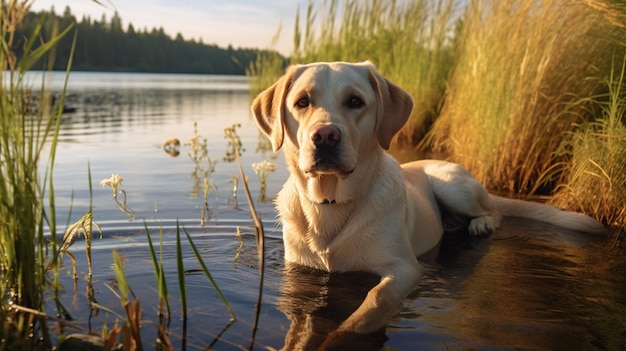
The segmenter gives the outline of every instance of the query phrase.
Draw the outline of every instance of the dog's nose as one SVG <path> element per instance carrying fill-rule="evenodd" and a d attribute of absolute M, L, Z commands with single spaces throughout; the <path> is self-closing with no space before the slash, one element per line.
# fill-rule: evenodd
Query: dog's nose
<path fill-rule="evenodd" d="M 316 147 L 331 147 L 335 145 L 341 141 L 341 130 L 335 126 L 329 125 L 323 125 L 318 127 L 311 132 L 310 137 Z"/>

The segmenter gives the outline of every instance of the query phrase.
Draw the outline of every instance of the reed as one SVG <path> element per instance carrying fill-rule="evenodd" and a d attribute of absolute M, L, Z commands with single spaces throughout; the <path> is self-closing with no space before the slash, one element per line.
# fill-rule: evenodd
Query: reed
<path fill-rule="evenodd" d="M 126 319 L 121 328 L 114 327 L 112 332 L 108 340 L 114 339 L 118 334 L 118 329 L 121 337 L 121 342 L 125 350 L 143 350 L 143 344 L 141 338 L 141 308 L 139 300 L 131 290 L 125 277 L 123 268 L 124 260 L 116 250 L 112 251 L 113 257 L 114 269 L 116 276 L 116 280 L 121 304 L 126 314 Z M 130 294 L 133 298 L 131 302 Z"/>
<path fill-rule="evenodd" d="M 55 30 L 51 38 L 41 38 L 41 22 L 25 42 L 17 44 L 23 38 L 15 38 L 15 29 L 19 26 L 30 7 L 30 2 L 2 1 L 0 5 L 0 48 L 0 139 L 0 293 L 2 297 L 0 304 L 0 350 L 16 349 L 29 350 L 51 347 L 51 340 L 47 319 L 43 312 L 48 250 L 44 236 L 44 228 L 46 224 L 52 229 L 52 239 L 56 240 L 52 175 L 54 156 L 60 125 L 60 116 L 64 93 L 58 106 L 50 107 L 50 98 L 45 95 L 45 82 L 42 81 L 41 90 L 33 90 L 25 81 L 26 73 L 51 52 L 60 39 L 71 30 L 71 26 L 61 31 Z M 48 189 L 50 208 L 45 209 L 44 189 L 47 179 L 51 182 Z M 49 162 L 45 171 L 41 172 L 40 163 L 47 153 Z M 22 44 L 24 53 L 22 57 L 16 57 L 14 47 Z M 52 257 L 57 255 L 56 246 L 52 246 Z M 27 311 L 39 311 L 34 314 Z"/>
<path fill-rule="evenodd" d="M 153 270 L 157 287 L 159 302 L 159 320 L 165 319 L 168 323 L 171 319 L 172 314 L 169 299 L 169 295 L 167 289 L 167 285 L 164 273 L 163 256 L 163 228 L 160 226 L 159 233 L 159 256 L 157 261 L 156 251 L 153 244 L 147 224 L 144 221 L 144 227 L 151 255 L 153 266 Z M 165 303 L 167 314 L 164 319 L 163 307 L 163 303 Z"/>
<path fill-rule="evenodd" d="M 125 321 L 121 327 L 114 326 L 105 341 L 114 344 L 119 334 L 121 343 L 125 349 L 141 350 L 143 346 L 141 339 L 142 311 L 138 298 L 133 295 L 133 302 L 128 297 L 132 292 L 125 278 L 123 267 L 123 258 L 113 249 L 114 269 L 116 274 L 120 300 L 126 315 Z M 146 234 L 153 263 L 154 274 L 158 289 L 159 305 L 159 319 L 157 345 L 158 349 L 173 349 L 168 334 L 166 326 L 171 318 L 171 313 L 166 280 L 163 273 L 164 269 L 162 257 L 163 253 L 162 230 L 160 232 L 160 242 L 159 259 L 157 260 L 156 250 L 153 245 L 147 225 L 144 224 Z M 176 229 L 176 255 L 178 288 L 179 288 L 183 328 L 181 337 L 183 350 L 186 349 L 188 310 L 186 279 L 188 273 L 185 269 L 180 225 L 177 220 Z M 209 271 L 200 254 L 187 231 L 183 228 L 188 241 L 203 271 L 217 292 L 232 318 L 231 323 L 236 320 L 234 313 Z M 163 305 L 164 301 L 167 307 L 167 323 L 163 324 Z"/>
<path fill-rule="evenodd" d="M 186 348 L 188 311 L 187 304 L 186 283 L 185 276 L 186 275 L 184 267 L 182 250 L 182 246 L 180 238 L 180 228 L 177 220 L 176 229 L 176 247 L 177 269 L 178 283 L 180 295 L 180 300 L 182 312 L 182 345 L 181 349 L 185 350 Z"/>
<path fill-rule="evenodd" d="M 566 168 L 562 173 L 566 177 L 556 189 L 556 193 L 551 202 L 558 206 L 568 206 L 580 211 L 585 211 L 613 227 L 626 231 L 626 198 L 624 194 L 626 183 L 626 127 L 623 120 L 626 115 L 626 55 L 621 64 L 613 69 L 610 75 L 605 81 L 608 90 L 607 94 L 592 98 L 592 104 L 598 107 L 599 118 L 595 121 L 584 123 L 580 128 L 580 132 L 570 134 L 570 138 L 564 140 L 558 151 L 567 156 L 567 161 L 562 166 Z M 618 232 L 616 239 L 620 238 Z"/>
<path fill-rule="evenodd" d="M 446 92 L 447 96 L 442 111 L 429 135 L 427 145 L 469 169 L 489 189 L 526 193 L 532 190 L 547 193 L 555 186 L 553 172 L 563 158 L 555 153 L 567 133 L 575 131 L 580 123 L 594 120 L 597 116 L 590 114 L 592 101 L 586 98 L 598 94 L 601 88 L 596 78 L 606 75 L 610 70 L 612 52 L 625 49 L 611 40 L 624 31 L 607 20 L 605 14 L 581 1 L 567 2 L 552 0 L 537 2 L 519 0 L 489 1 L 478 0 L 470 3 L 463 17 L 463 25 L 458 39 L 459 50 L 454 69 Z"/>

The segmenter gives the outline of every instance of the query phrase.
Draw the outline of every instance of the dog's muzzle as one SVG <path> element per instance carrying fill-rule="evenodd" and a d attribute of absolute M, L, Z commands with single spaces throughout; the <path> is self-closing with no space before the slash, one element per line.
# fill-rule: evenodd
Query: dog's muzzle
<path fill-rule="evenodd" d="M 331 125 L 322 125 L 315 128 L 310 134 L 310 139 L 314 146 L 312 167 L 304 172 L 309 175 L 315 177 L 321 174 L 338 174 L 342 179 L 346 177 L 354 171 L 353 169 L 346 169 L 341 160 L 341 150 L 342 132 L 338 127 Z"/>

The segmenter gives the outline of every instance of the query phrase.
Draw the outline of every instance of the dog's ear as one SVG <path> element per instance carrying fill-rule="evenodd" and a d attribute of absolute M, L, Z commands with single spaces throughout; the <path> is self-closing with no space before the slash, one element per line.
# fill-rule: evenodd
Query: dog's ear
<path fill-rule="evenodd" d="M 285 113 L 284 108 L 285 99 L 296 71 L 296 66 L 290 66 L 282 77 L 271 86 L 259 94 L 253 101 L 251 109 L 254 116 L 259 127 L 270 139 L 274 151 L 279 150 L 283 144 L 284 134 Z"/>
<path fill-rule="evenodd" d="M 378 143 L 386 150 L 390 147 L 391 141 L 394 136 L 404 125 L 407 121 L 411 113 L 413 106 L 413 102 L 411 96 L 404 90 L 387 79 L 380 73 L 376 69 L 374 65 L 369 62 L 363 64 L 369 67 L 369 79 L 378 97 L 378 109 L 376 126 Z"/>

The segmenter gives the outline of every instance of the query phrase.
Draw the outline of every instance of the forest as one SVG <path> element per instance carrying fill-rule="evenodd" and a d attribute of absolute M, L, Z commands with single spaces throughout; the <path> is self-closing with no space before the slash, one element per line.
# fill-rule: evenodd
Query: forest
<path fill-rule="evenodd" d="M 164 32 L 163 28 L 137 29 L 130 23 L 125 27 L 120 16 L 117 12 L 109 20 L 104 14 L 99 20 L 84 16 L 79 22 L 72 13 L 70 8 L 66 7 L 62 15 L 56 14 L 54 10 L 28 13 L 16 32 L 16 55 L 21 58 L 23 48 L 29 40 L 38 39 L 29 37 L 36 26 L 42 25 L 41 40 L 46 41 L 56 33 L 75 23 L 76 43 L 72 66 L 72 71 L 96 71 L 209 74 L 244 75 L 246 69 L 262 51 L 258 49 L 229 47 L 223 48 L 213 44 L 205 44 L 201 41 L 187 40 L 179 33 L 173 38 Z M 74 38 L 73 31 L 61 40 L 56 49 L 55 62 L 41 64 L 52 65 L 52 70 L 66 70 L 70 51 Z M 268 54 L 280 56 L 273 52 Z"/>

